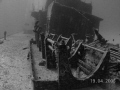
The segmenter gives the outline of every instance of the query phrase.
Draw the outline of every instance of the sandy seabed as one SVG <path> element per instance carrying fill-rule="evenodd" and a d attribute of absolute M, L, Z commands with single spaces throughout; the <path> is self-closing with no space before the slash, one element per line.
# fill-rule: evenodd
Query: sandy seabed
<path fill-rule="evenodd" d="M 27 60 L 27 56 L 29 51 L 29 41 L 32 37 L 32 35 L 30 34 L 19 33 L 12 35 L 6 38 L 8 39 L 3 41 L 5 42 L 1 44 L 0 45 L 0 90 L 33 90 L 32 76 L 31 61 L 29 60 Z"/>

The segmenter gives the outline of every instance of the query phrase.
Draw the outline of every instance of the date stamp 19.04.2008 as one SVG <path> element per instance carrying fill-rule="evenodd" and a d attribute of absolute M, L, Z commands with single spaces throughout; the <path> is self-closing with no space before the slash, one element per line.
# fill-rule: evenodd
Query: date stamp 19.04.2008
<path fill-rule="evenodd" d="M 90 79 L 91 83 L 115 83 L 115 79 Z"/>

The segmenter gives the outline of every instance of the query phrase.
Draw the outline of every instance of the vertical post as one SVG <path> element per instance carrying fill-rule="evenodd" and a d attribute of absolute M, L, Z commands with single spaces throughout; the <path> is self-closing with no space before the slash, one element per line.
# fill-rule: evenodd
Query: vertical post
<path fill-rule="evenodd" d="M 52 56 L 52 52 L 49 48 L 48 46 L 52 44 L 46 40 L 48 39 L 46 37 L 45 42 L 45 52 L 47 63 L 47 68 L 49 69 L 53 68 L 53 63 Z"/>
<path fill-rule="evenodd" d="M 39 35 L 40 37 L 39 32 L 35 33 L 37 34 L 37 47 L 39 47 Z M 38 28 L 39 30 L 39 27 Z"/>
<path fill-rule="evenodd" d="M 38 37 L 39 35 L 38 40 L 38 47 L 40 52 L 41 50 L 41 39 L 42 27 L 39 27 L 38 34 L 39 34 Z"/>
<path fill-rule="evenodd" d="M 4 31 L 4 40 L 6 40 L 6 37 L 7 33 L 8 32 Z"/>
<path fill-rule="evenodd" d="M 45 36 L 43 32 L 41 35 L 41 48 L 42 54 L 42 58 L 45 59 Z"/>
<path fill-rule="evenodd" d="M 50 28 L 49 23 L 50 25 L 50 20 L 48 20 L 47 25 L 47 32 L 49 35 L 49 30 Z"/>
<path fill-rule="evenodd" d="M 59 88 L 60 90 L 65 89 L 65 90 L 70 88 L 72 86 L 70 85 L 71 83 L 72 74 L 70 69 L 68 57 L 67 46 L 66 47 L 64 40 L 61 46 L 60 44 L 58 47 L 58 57 L 57 55 L 58 59 L 57 57 L 58 61 L 58 65 L 59 79 L 58 78 Z"/>
<path fill-rule="evenodd" d="M 42 43 L 41 37 L 42 33 L 40 33 L 39 40 L 39 50 L 40 52 L 42 47 L 41 46 L 41 41 Z"/>

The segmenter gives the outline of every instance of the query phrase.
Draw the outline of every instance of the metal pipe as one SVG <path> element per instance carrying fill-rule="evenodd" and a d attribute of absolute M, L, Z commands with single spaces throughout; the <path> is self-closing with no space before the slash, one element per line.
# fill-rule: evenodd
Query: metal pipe
<path fill-rule="evenodd" d="M 93 42 L 88 45 L 93 46 L 100 41 L 97 40 Z"/>
<path fill-rule="evenodd" d="M 108 51 L 105 51 L 95 48 L 85 44 L 82 44 L 82 45 L 87 47 L 98 51 L 103 53 Z"/>
<path fill-rule="evenodd" d="M 79 68 L 82 69 L 83 72 L 87 75 L 88 75 L 92 72 L 89 71 L 84 67 L 80 65 L 79 64 Z"/>
<path fill-rule="evenodd" d="M 61 36 L 61 38 L 69 40 L 67 39 L 70 39 L 62 36 Z"/>
<path fill-rule="evenodd" d="M 50 50 L 54 51 L 53 47 L 49 45 L 48 46 Z"/>
<path fill-rule="evenodd" d="M 56 34 L 51 33 L 49 34 L 54 36 Z"/>
<path fill-rule="evenodd" d="M 54 41 L 53 40 L 48 38 L 47 41 L 51 43 L 52 44 L 54 44 L 56 42 Z"/>
<path fill-rule="evenodd" d="M 81 65 L 87 69 L 87 70 L 92 71 L 93 71 L 90 65 L 87 64 L 83 61 L 79 59 L 79 65 Z"/>

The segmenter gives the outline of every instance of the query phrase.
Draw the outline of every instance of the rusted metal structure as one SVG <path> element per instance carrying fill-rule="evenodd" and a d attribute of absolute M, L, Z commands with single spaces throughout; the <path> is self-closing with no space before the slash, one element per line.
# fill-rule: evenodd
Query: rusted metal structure
<path fill-rule="evenodd" d="M 44 29 L 43 33 L 40 34 L 40 44 L 39 49 L 42 53 L 42 58 L 46 60 L 46 68 L 50 70 L 55 69 L 58 73 L 58 81 L 59 85 L 58 85 L 60 90 L 62 89 L 61 87 L 66 86 L 66 89 L 69 88 L 73 87 L 79 84 L 82 88 L 85 85 L 90 84 L 92 79 L 96 79 L 98 84 L 103 82 L 97 80 L 99 79 L 97 78 L 104 79 L 107 74 L 111 73 L 110 71 L 118 70 L 118 68 L 113 70 L 113 68 L 115 68 L 119 66 L 118 61 L 120 61 L 120 50 L 118 47 L 117 49 L 112 47 L 110 48 L 106 40 L 105 40 L 98 34 L 98 38 L 97 40 L 93 40 L 94 37 L 96 33 L 94 32 L 93 28 L 99 28 L 99 24 L 102 19 L 87 13 L 83 13 L 82 11 L 79 11 L 74 8 L 68 7 L 64 5 L 62 5 L 56 2 L 52 2 L 48 7 L 47 11 L 45 12 L 40 12 L 42 13 L 46 13 L 46 17 L 45 15 L 43 19 L 47 21 L 41 24 L 42 25 L 46 25 L 46 29 Z M 89 42 L 85 42 L 86 35 L 89 35 Z M 99 39 L 99 35 L 101 38 L 103 39 Z"/>
<path fill-rule="evenodd" d="M 99 27 L 100 21 L 104 20 L 100 18 L 89 13 L 82 11 L 76 9 L 72 7 L 66 6 L 57 2 L 52 2 L 45 11 L 42 11 L 42 9 L 39 13 L 39 19 L 38 19 L 40 22 L 40 26 L 44 27 L 43 28 L 43 32 L 48 33 L 54 33 L 58 35 L 62 34 L 65 37 L 69 37 L 72 33 L 76 33 L 76 39 L 81 39 L 85 40 L 86 36 L 89 36 L 89 42 L 92 42 L 95 34 L 93 28 L 95 28 L 99 29 Z"/>
<path fill-rule="evenodd" d="M 92 14 L 92 3 L 85 3 L 84 1 L 80 0 L 73 0 L 75 1 L 71 0 L 47 0 L 45 7 L 46 10 L 50 4 L 54 1 L 66 6 L 75 8 L 75 9 L 79 11 L 83 11 L 87 13 Z"/>

